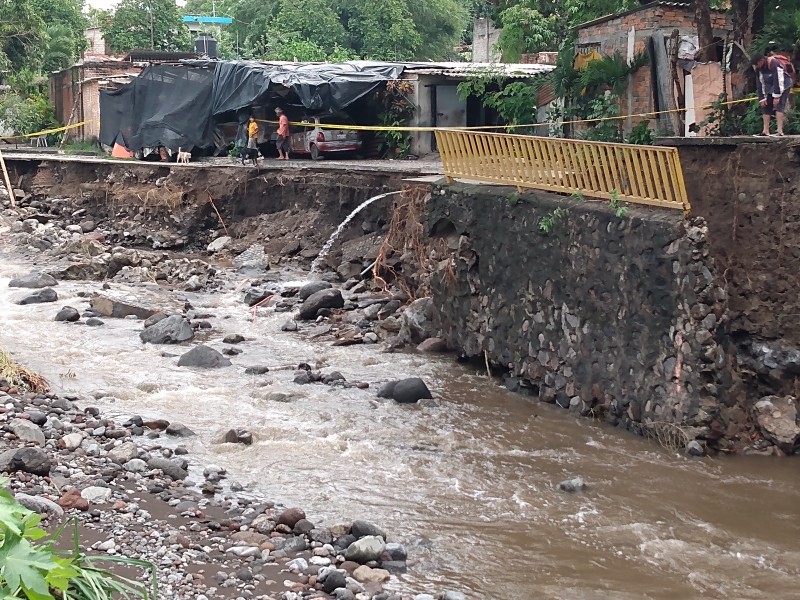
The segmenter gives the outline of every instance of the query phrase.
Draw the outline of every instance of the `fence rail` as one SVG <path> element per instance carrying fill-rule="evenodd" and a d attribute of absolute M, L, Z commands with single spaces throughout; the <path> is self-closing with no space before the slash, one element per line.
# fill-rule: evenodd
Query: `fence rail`
<path fill-rule="evenodd" d="M 615 197 L 628 202 L 683 210 L 688 216 L 690 207 L 677 148 L 596 142 L 496 133 L 485 133 L 457 130 L 437 130 L 435 134 L 446 177 L 449 183 L 455 178 L 510 185 L 562 193 L 579 193 L 589 198 L 611 199 Z"/>

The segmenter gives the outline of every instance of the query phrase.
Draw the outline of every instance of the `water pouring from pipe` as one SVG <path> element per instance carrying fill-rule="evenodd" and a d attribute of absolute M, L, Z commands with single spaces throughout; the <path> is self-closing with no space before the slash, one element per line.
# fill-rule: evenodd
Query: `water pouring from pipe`
<path fill-rule="evenodd" d="M 310 273 L 313 274 L 318 272 L 322 261 L 330 251 L 333 245 L 345 228 L 355 216 L 365 208 L 375 201 L 391 195 L 402 193 L 402 191 L 395 191 L 378 195 L 370 198 L 362 203 L 351 212 L 337 228 L 322 248 L 319 254 L 312 263 Z"/>

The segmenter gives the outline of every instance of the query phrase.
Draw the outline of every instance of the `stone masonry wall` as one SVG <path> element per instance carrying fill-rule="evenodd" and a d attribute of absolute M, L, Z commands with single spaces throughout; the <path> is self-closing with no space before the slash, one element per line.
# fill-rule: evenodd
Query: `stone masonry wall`
<path fill-rule="evenodd" d="M 728 448 L 738 432 L 748 428 L 749 417 L 736 406 L 726 406 L 726 392 L 735 381 L 722 343 L 727 314 L 726 295 L 715 278 L 702 218 L 687 225 L 679 212 L 633 208 L 620 219 L 605 202 L 585 202 L 537 192 L 518 194 L 509 188 L 455 184 L 435 190 L 428 204 L 426 219 L 430 236 L 446 237 L 452 256 L 444 257 L 432 279 L 433 295 L 443 336 L 461 355 L 485 359 L 509 371 L 511 387 L 584 415 L 598 417 L 635 432 L 654 435 L 679 431 L 716 447 Z M 567 207 L 567 214 L 546 233 L 539 230 L 539 221 L 559 207 Z"/>

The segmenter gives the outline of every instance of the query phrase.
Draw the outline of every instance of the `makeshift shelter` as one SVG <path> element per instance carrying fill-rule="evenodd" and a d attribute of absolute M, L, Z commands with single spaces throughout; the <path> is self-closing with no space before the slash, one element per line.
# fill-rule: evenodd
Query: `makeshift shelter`
<path fill-rule="evenodd" d="M 214 142 L 214 128 L 217 123 L 243 121 L 252 106 L 285 103 L 298 103 L 310 111 L 336 111 L 342 109 L 371 91 L 382 82 L 399 78 L 406 65 L 400 64 L 359 61 L 335 64 L 311 64 L 293 63 L 271 64 L 241 61 L 187 60 L 174 64 L 164 64 L 147 67 L 138 77 L 121 89 L 101 93 L 100 110 L 101 114 L 100 141 L 110 147 L 117 141 L 133 152 L 148 147 L 164 146 L 171 150 L 210 147 Z"/>

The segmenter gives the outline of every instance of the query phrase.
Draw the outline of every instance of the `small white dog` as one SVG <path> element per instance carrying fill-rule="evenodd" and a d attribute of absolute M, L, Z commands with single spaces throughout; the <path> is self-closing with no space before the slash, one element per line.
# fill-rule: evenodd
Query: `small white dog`
<path fill-rule="evenodd" d="M 180 147 L 177 153 L 177 163 L 189 164 L 191 158 L 191 152 L 183 152 Z"/>

